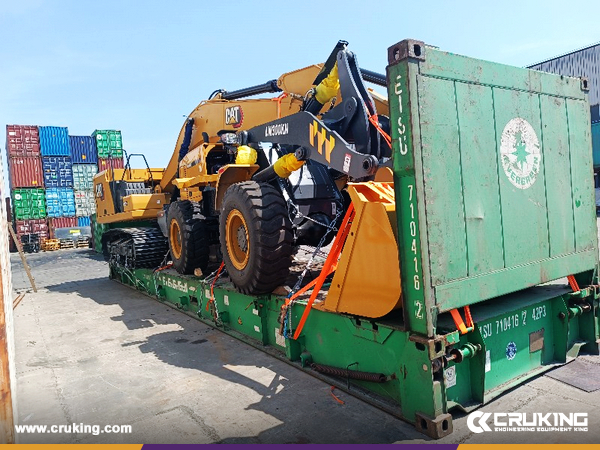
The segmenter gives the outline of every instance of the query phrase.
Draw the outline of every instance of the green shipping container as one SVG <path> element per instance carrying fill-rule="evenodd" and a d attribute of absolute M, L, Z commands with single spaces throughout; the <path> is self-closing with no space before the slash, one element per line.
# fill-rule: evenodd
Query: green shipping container
<path fill-rule="evenodd" d="M 393 125 L 391 129 L 394 143 L 394 165 L 402 288 L 409 329 L 430 336 L 434 335 L 437 314 L 498 297 L 565 276 L 594 270 L 598 258 L 589 109 L 586 85 L 583 80 L 477 60 L 433 49 L 417 41 L 404 41 L 389 49 L 388 90 Z"/>
<path fill-rule="evenodd" d="M 121 131 L 115 130 L 95 130 L 91 136 L 96 140 L 97 149 L 99 158 L 122 157 L 123 149 Z"/>
<path fill-rule="evenodd" d="M 42 219 L 46 217 L 46 206 L 44 189 L 34 188 L 21 188 L 12 190 L 12 199 L 15 219 L 19 220 Z"/>

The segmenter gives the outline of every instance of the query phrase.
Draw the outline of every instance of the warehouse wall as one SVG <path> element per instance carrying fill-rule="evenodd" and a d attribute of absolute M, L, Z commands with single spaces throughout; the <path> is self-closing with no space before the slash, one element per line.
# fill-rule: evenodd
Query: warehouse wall
<path fill-rule="evenodd" d="M 587 77 L 589 82 L 589 101 L 592 106 L 600 103 L 600 43 L 580 50 L 539 63 L 527 67 L 528 68 L 557 74 L 565 76 L 583 77 Z"/>

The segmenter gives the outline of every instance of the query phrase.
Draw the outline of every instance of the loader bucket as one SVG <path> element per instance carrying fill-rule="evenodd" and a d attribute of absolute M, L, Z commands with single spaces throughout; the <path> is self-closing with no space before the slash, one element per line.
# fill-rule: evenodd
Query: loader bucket
<path fill-rule="evenodd" d="M 328 311 L 348 314 L 371 318 L 379 318 L 401 307 L 401 295 L 400 272 L 398 253 L 394 190 L 392 182 L 369 182 L 352 184 L 348 188 L 356 213 L 327 296 L 323 304 L 315 307 Z"/>

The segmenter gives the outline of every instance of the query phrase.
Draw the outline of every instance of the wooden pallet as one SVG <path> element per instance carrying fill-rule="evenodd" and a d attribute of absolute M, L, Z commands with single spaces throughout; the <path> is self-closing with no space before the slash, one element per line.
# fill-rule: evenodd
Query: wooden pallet
<path fill-rule="evenodd" d="M 71 239 L 61 239 L 60 242 L 60 248 L 63 249 L 70 249 L 75 248 L 75 242 Z"/>
<path fill-rule="evenodd" d="M 90 246 L 90 239 L 88 238 L 78 238 L 76 242 L 76 248 L 89 248 Z"/>
<path fill-rule="evenodd" d="M 42 246 L 41 246 L 43 251 L 53 251 L 58 250 L 61 248 L 59 239 L 47 239 L 42 242 Z"/>

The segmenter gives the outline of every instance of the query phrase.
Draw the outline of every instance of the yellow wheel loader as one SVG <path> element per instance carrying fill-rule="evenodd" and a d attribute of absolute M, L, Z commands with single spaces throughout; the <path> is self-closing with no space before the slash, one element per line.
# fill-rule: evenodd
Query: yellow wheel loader
<path fill-rule="evenodd" d="M 284 75 L 265 84 L 230 92 L 218 90 L 194 109 L 182 127 L 173 155 L 166 169 L 131 169 L 129 155 L 124 169 L 109 169 L 98 174 L 94 179 L 98 222 L 114 224 L 156 220 L 156 227 L 118 228 L 103 234 L 104 255 L 109 259 L 116 259 L 127 267 L 157 267 L 169 260 L 178 272 L 191 275 L 197 268 L 205 272 L 210 264 L 223 261 L 231 279 L 240 291 L 247 294 L 269 293 L 286 280 L 294 251 L 300 245 L 318 246 L 327 244 L 333 237 L 332 229 L 340 222 L 351 200 L 346 190 L 347 182 L 371 180 L 379 167 L 390 163 L 391 149 L 384 137 L 389 131 L 387 100 L 365 86 L 365 80 L 386 87 L 385 76 L 361 69 L 344 41 L 340 41 L 324 64 L 310 66 Z M 266 93 L 280 93 L 274 98 L 245 98 Z"/>

